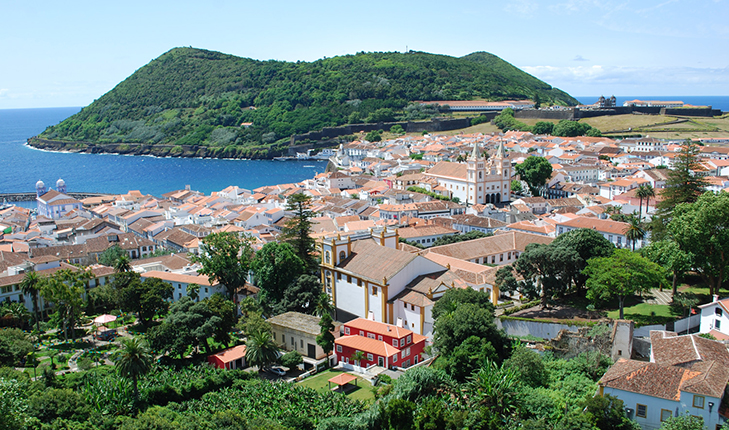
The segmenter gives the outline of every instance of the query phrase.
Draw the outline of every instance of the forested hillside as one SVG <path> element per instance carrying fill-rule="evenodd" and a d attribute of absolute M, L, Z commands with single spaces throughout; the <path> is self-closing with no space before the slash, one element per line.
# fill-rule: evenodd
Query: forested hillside
<path fill-rule="evenodd" d="M 437 113 L 409 103 L 415 101 L 487 99 L 492 100 L 537 98 L 543 103 L 574 105 L 575 99 L 491 54 L 479 52 L 460 58 L 416 52 L 403 53 L 362 53 L 307 62 L 260 61 L 194 48 L 175 48 L 147 64 L 76 115 L 44 131 L 40 138 L 67 141 L 185 145 L 203 145 L 233 156 L 240 155 L 244 148 L 262 148 L 290 135 L 350 123 L 425 119 Z M 253 123 L 246 128 L 241 123 Z"/>

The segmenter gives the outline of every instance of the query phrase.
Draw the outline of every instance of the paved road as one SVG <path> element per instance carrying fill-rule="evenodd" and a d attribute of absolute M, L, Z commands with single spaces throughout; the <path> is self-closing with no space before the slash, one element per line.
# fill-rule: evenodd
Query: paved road
<path fill-rule="evenodd" d="M 651 304 L 670 305 L 672 301 L 672 293 L 670 289 L 664 289 L 662 292 L 658 289 L 654 289 L 649 292 L 651 297 L 647 297 L 646 303 Z"/>

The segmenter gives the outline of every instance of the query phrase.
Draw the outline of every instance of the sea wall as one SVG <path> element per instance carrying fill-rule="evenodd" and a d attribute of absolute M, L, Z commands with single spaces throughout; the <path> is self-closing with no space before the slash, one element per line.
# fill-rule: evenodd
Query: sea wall
<path fill-rule="evenodd" d="M 4 201 L 11 202 L 36 201 L 37 196 L 36 192 L 20 192 L 16 193 L 0 193 L 0 202 Z M 98 193 L 80 192 L 66 192 L 65 194 L 73 198 L 80 200 L 85 199 L 89 197 L 94 197 L 105 196 L 109 194 Z"/>
<path fill-rule="evenodd" d="M 351 124 L 335 127 L 326 127 L 321 130 L 291 136 L 291 145 L 293 146 L 302 141 L 316 141 L 336 138 L 336 137 L 377 130 L 382 130 L 389 131 L 392 126 L 399 125 L 408 133 L 416 133 L 425 131 L 430 132 L 434 132 L 445 131 L 469 127 L 471 118 L 448 119 L 436 119 L 429 121 L 414 121 L 384 122 L 364 124 Z"/>

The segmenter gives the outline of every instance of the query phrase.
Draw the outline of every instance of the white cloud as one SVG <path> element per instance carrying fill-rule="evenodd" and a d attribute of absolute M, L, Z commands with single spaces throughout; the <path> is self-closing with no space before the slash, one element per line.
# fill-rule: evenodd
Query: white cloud
<path fill-rule="evenodd" d="M 614 88 L 618 88 L 627 93 L 660 95 L 656 90 L 669 95 L 682 94 L 689 95 L 706 93 L 710 90 L 714 94 L 729 94 L 729 67 L 719 68 L 673 67 L 645 67 L 593 65 L 587 66 L 559 67 L 555 66 L 527 66 L 522 69 L 553 86 L 569 91 L 590 91 L 596 94 Z"/>
<path fill-rule="evenodd" d="M 0 88 L 0 97 L 5 97 L 6 95 L 9 91 L 7 88 Z"/>
<path fill-rule="evenodd" d="M 577 61 L 582 62 L 589 61 L 589 60 L 584 58 L 583 56 L 578 54 L 578 55 L 575 56 L 572 61 Z"/>
<path fill-rule="evenodd" d="M 526 16 L 532 16 L 537 10 L 539 6 L 535 1 L 525 0 L 513 0 L 504 6 L 504 10 L 509 13 L 511 13 Z"/>

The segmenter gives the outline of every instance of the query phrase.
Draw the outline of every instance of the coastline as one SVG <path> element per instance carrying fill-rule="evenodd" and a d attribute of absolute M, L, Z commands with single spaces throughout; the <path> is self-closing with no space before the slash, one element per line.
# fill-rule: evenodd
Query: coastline
<path fill-rule="evenodd" d="M 48 152 L 63 153 L 94 154 L 104 154 L 128 156 L 143 156 L 159 158 L 221 159 L 232 160 L 271 160 L 280 154 L 269 149 L 254 149 L 251 154 L 232 154 L 222 148 L 217 152 L 206 146 L 200 145 L 180 145 L 158 144 L 126 143 L 100 143 L 80 141 L 62 141 L 30 137 L 23 145 L 36 150 Z"/>

